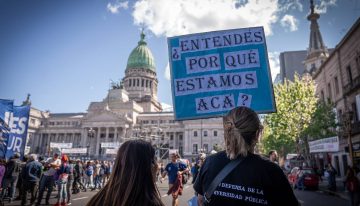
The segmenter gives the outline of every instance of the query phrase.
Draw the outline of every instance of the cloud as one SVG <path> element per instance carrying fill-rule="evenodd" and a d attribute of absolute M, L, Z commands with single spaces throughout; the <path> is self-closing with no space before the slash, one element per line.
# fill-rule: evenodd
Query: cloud
<path fill-rule="evenodd" d="M 303 7 L 302 3 L 298 0 L 279 0 L 279 4 L 281 5 L 280 8 L 281 11 L 286 12 L 292 10 L 297 10 L 301 12 L 303 11 Z"/>
<path fill-rule="evenodd" d="M 107 5 L 107 10 L 114 14 L 119 13 L 120 8 L 124 9 L 128 9 L 128 1 L 125 1 L 123 2 L 118 1 L 114 3 L 115 4 L 109 3 Z"/>
<path fill-rule="evenodd" d="M 279 57 L 280 53 L 278 52 L 269 52 L 268 54 L 270 67 L 271 71 L 272 80 L 274 81 L 274 78 L 275 80 L 277 74 L 280 73 L 280 66 Z"/>
<path fill-rule="evenodd" d="M 173 110 L 173 106 L 166 103 L 161 102 L 162 108 L 164 112 L 172 112 Z"/>
<path fill-rule="evenodd" d="M 166 80 L 170 80 L 171 76 L 170 75 L 170 70 L 169 63 L 167 63 L 167 65 L 165 69 L 164 76 L 164 77 Z"/>
<path fill-rule="evenodd" d="M 281 19 L 280 23 L 282 24 L 280 25 L 286 28 L 288 27 L 290 31 L 294 31 L 298 30 L 298 21 L 294 16 L 290 15 L 286 15 Z"/>
<path fill-rule="evenodd" d="M 263 26 L 267 36 L 272 34 L 271 25 L 277 21 L 278 4 L 276 0 L 264 0 L 260 1 L 256 0 L 241 1 L 239 2 L 232 0 L 200 0 L 196 1 L 184 0 L 171 1 L 167 0 L 139 0 L 134 5 L 133 18 L 136 25 L 144 26 L 157 36 L 171 36 L 199 32 L 228 29 L 247 27 Z"/>
<path fill-rule="evenodd" d="M 327 8 L 329 7 L 336 6 L 336 4 L 337 0 L 322 0 L 320 4 L 321 5 L 315 5 L 315 11 L 320 14 L 323 14 L 327 12 Z"/>

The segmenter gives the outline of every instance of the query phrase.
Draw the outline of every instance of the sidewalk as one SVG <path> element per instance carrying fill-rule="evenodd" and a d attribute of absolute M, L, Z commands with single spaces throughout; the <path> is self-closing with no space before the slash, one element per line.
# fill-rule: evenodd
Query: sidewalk
<path fill-rule="evenodd" d="M 323 181 L 321 182 L 319 182 L 319 191 L 321 191 L 330 195 L 334 195 L 343 199 L 350 200 L 349 196 L 347 192 L 348 191 L 345 191 L 344 185 L 342 181 L 342 178 L 336 178 L 336 184 L 337 190 L 335 192 L 333 191 L 328 190 L 328 181 L 323 176 Z"/>

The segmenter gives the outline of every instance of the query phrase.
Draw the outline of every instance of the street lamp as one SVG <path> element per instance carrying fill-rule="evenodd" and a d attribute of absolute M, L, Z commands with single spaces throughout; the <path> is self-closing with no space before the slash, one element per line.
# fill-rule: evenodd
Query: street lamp
<path fill-rule="evenodd" d="M 351 162 L 351 166 L 352 165 L 354 164 L 353 159 L 353 153 L 352 142 L 351 135 L 352 125 L 352 121 L 354 113 L 351 111 L 347 111 L 342 115 L 343 125 L 344 131 L 347 136 L 348 140 L 349 153 Z"/>

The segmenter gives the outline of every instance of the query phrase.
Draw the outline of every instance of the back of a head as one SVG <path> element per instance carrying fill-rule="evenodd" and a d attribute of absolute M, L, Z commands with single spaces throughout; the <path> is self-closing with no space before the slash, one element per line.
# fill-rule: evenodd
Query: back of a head
<path fill-rule="evenodd" d="M 258 133 L 262 128 L 260 121 L 257 114 L 251 109 L 246 107 L 238 107 L 229 111 L 229 113 L 223 118 L 224 124 L 224 135 L 226 150 L 227 154 L 230 159 L 234 159 L 239 156 L 246 156 L 248 152 L 252 152 L 257 142 L 257 137 Z"/>
<path fill-rule="evenodd" d="M 142 140 L 129 140 L 120 146 L 110 179 L 104 189 L 99 192 L 89 203 L 88 205 L 99 205 L 99 203 L 106 205 L 118 205 L 122 206 L 129 205 L 161 205 L 161 200 L 158 194 L 157 188 L 155 184 L 153 175 L 157 168 L 157 165 L 155 159 L 155 151 L 150 143 Z"/>

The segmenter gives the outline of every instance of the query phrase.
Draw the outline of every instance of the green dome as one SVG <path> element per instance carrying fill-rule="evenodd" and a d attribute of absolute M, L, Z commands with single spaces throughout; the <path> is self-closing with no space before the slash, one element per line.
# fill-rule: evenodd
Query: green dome
<path fill-rule="evenodd" d="M 138 43 L 138 45 L 131 53 L 128 59 L 126 69 L 137 68 L 142 68 L 149 69 L 155 72 L 156 72 L 154 58 L 151 51 L 150 50 L 147 46 L 147 44 L 144 39 L 145 39 L 145 35 L 142 31 L 141 35 L 141 39 Z"/>

